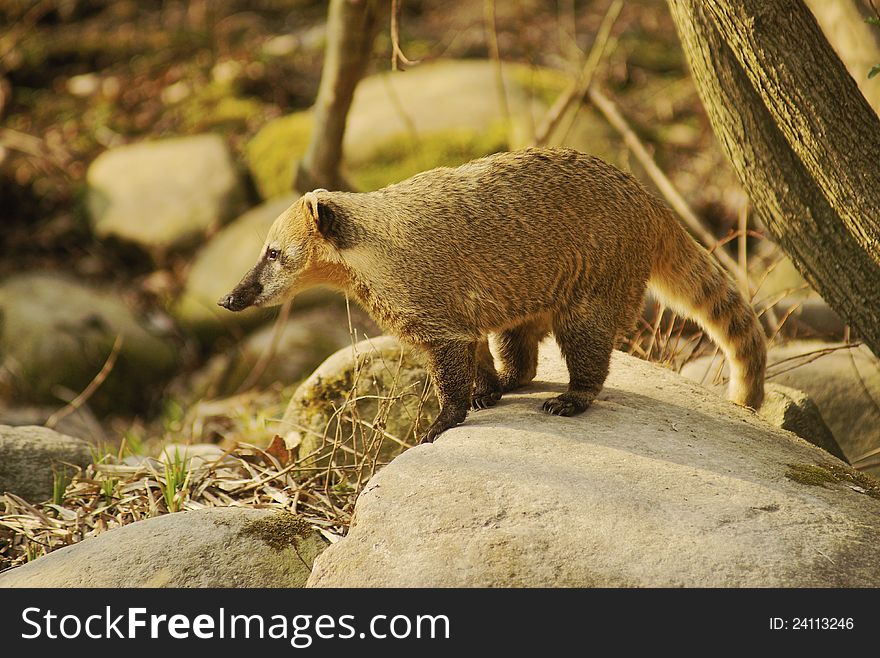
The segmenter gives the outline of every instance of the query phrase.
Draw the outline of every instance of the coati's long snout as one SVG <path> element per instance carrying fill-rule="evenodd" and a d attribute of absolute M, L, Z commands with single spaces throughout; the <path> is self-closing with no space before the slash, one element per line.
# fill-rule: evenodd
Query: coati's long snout
<path fill-rule="evenodd" d="M 255 305 L 259 297 L 263 291 L 263 286 L 257 278 L 256 268 L 253 268 L 230 293 L 222 297 L 218 301 L 218 305 L 231 311 L 239 312 Z"/>

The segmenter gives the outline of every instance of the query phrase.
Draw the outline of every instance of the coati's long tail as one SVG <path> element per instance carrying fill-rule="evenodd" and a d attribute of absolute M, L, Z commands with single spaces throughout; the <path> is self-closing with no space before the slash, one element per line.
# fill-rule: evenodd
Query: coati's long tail
<path fill-rule="evenodd" d="M 670 225 L 660 232 L 660 243 L 656 251 L 649 285 L 661 300 L 681 314 L 698 322 L 725 354 L 730 366 L 729 397 L 731 401 L 758 410 L 764 398 L 764 380 L 766 361 L 766 343 L 765 336 L 757 316 L 732 279 L 712 257 L 672 218 Z"/>

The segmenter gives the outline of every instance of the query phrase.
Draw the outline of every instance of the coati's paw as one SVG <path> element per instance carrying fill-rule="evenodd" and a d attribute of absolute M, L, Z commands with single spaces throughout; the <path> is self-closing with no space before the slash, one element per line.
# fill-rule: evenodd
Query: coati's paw
<path fill-rule="evenodd" d="M 426 432 L 421 435 L 418 442 L 420 444 L 426 444 L 433 443 L 436 438 L 442 433 L 443 429 L 436 429 L 434 425 L 431 425 Z"/>
<path fill-rule="evenodd" d="M 435 420 L 419 438 L 419 444 L 433 443 L 436 438 L 445 431 L 463 422 L 467 413 L 467 409 L 465 408 L 458 412 L 452 412 L 444 413 L 445 410 L 441 410 L 441 412 Z"/>
<path fill-rule="evenodd" d="M 582 394 L 564 393 L 556 397 L 552 398 L 545 401 L 542 408 L 544 412 L 553 415 L 566 416 L 570 416 L 578 414 L 586 410 L 593 398 Z"/>
<path fill-rule="evenodd" d="M 479 391 L 475 390 L 471 397 L 471 407 L 475 410 L 485 409 L 494 406 L 501 398 L 503 393 L 499 390 L 483 390 Z"/>

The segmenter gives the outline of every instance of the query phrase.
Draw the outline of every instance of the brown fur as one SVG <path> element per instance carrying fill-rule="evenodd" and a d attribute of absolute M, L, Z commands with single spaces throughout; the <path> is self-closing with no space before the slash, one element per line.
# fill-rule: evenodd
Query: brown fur
<path fill-rule="evenodd" d="M 701 324 L 733 364 L 729 396 L 736 403 L 758 409 L 763 397 L 765 340 L 756 316 L 729 276 L 681 227 L 671 211 L 630 176 L 596 158 L 567 149 L 530 149 L 485 157 L 457 168 L 438 168 L 369 194 L 317 191 L 307 194 L 274 223 L 259 262 L 221 304 L 232 309 L 280 303 L 312 284 L 329 283 L 353 294 L 379 323 L 405 341 L 424 348 L 442 410 L 422 440 L 430 441 L 446 429 L 463 421 L 470 405 L 481 408 L 494 404 L 503 393 L 524 385 L 535 377 L 538 342 L 552 330 L 571 372 L 568 391 L 544 402 L 545 412 L 567 416 L 585 410 L 603 387 L 613 347 L 636 322 L 647 284 L 672 307 Z M 492 333 L 501 369 L 496 373 L 487 339 Z"/>

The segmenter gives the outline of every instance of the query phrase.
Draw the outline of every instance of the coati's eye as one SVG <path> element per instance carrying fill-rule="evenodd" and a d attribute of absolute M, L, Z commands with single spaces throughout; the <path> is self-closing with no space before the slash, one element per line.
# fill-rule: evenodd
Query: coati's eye
<path fill-rule="evenodd" d="M 277 249 L 271 249 L 271 248 L 267 250 L 267 258 L 274 261 L 278 258 L 279 252 Z"/>

